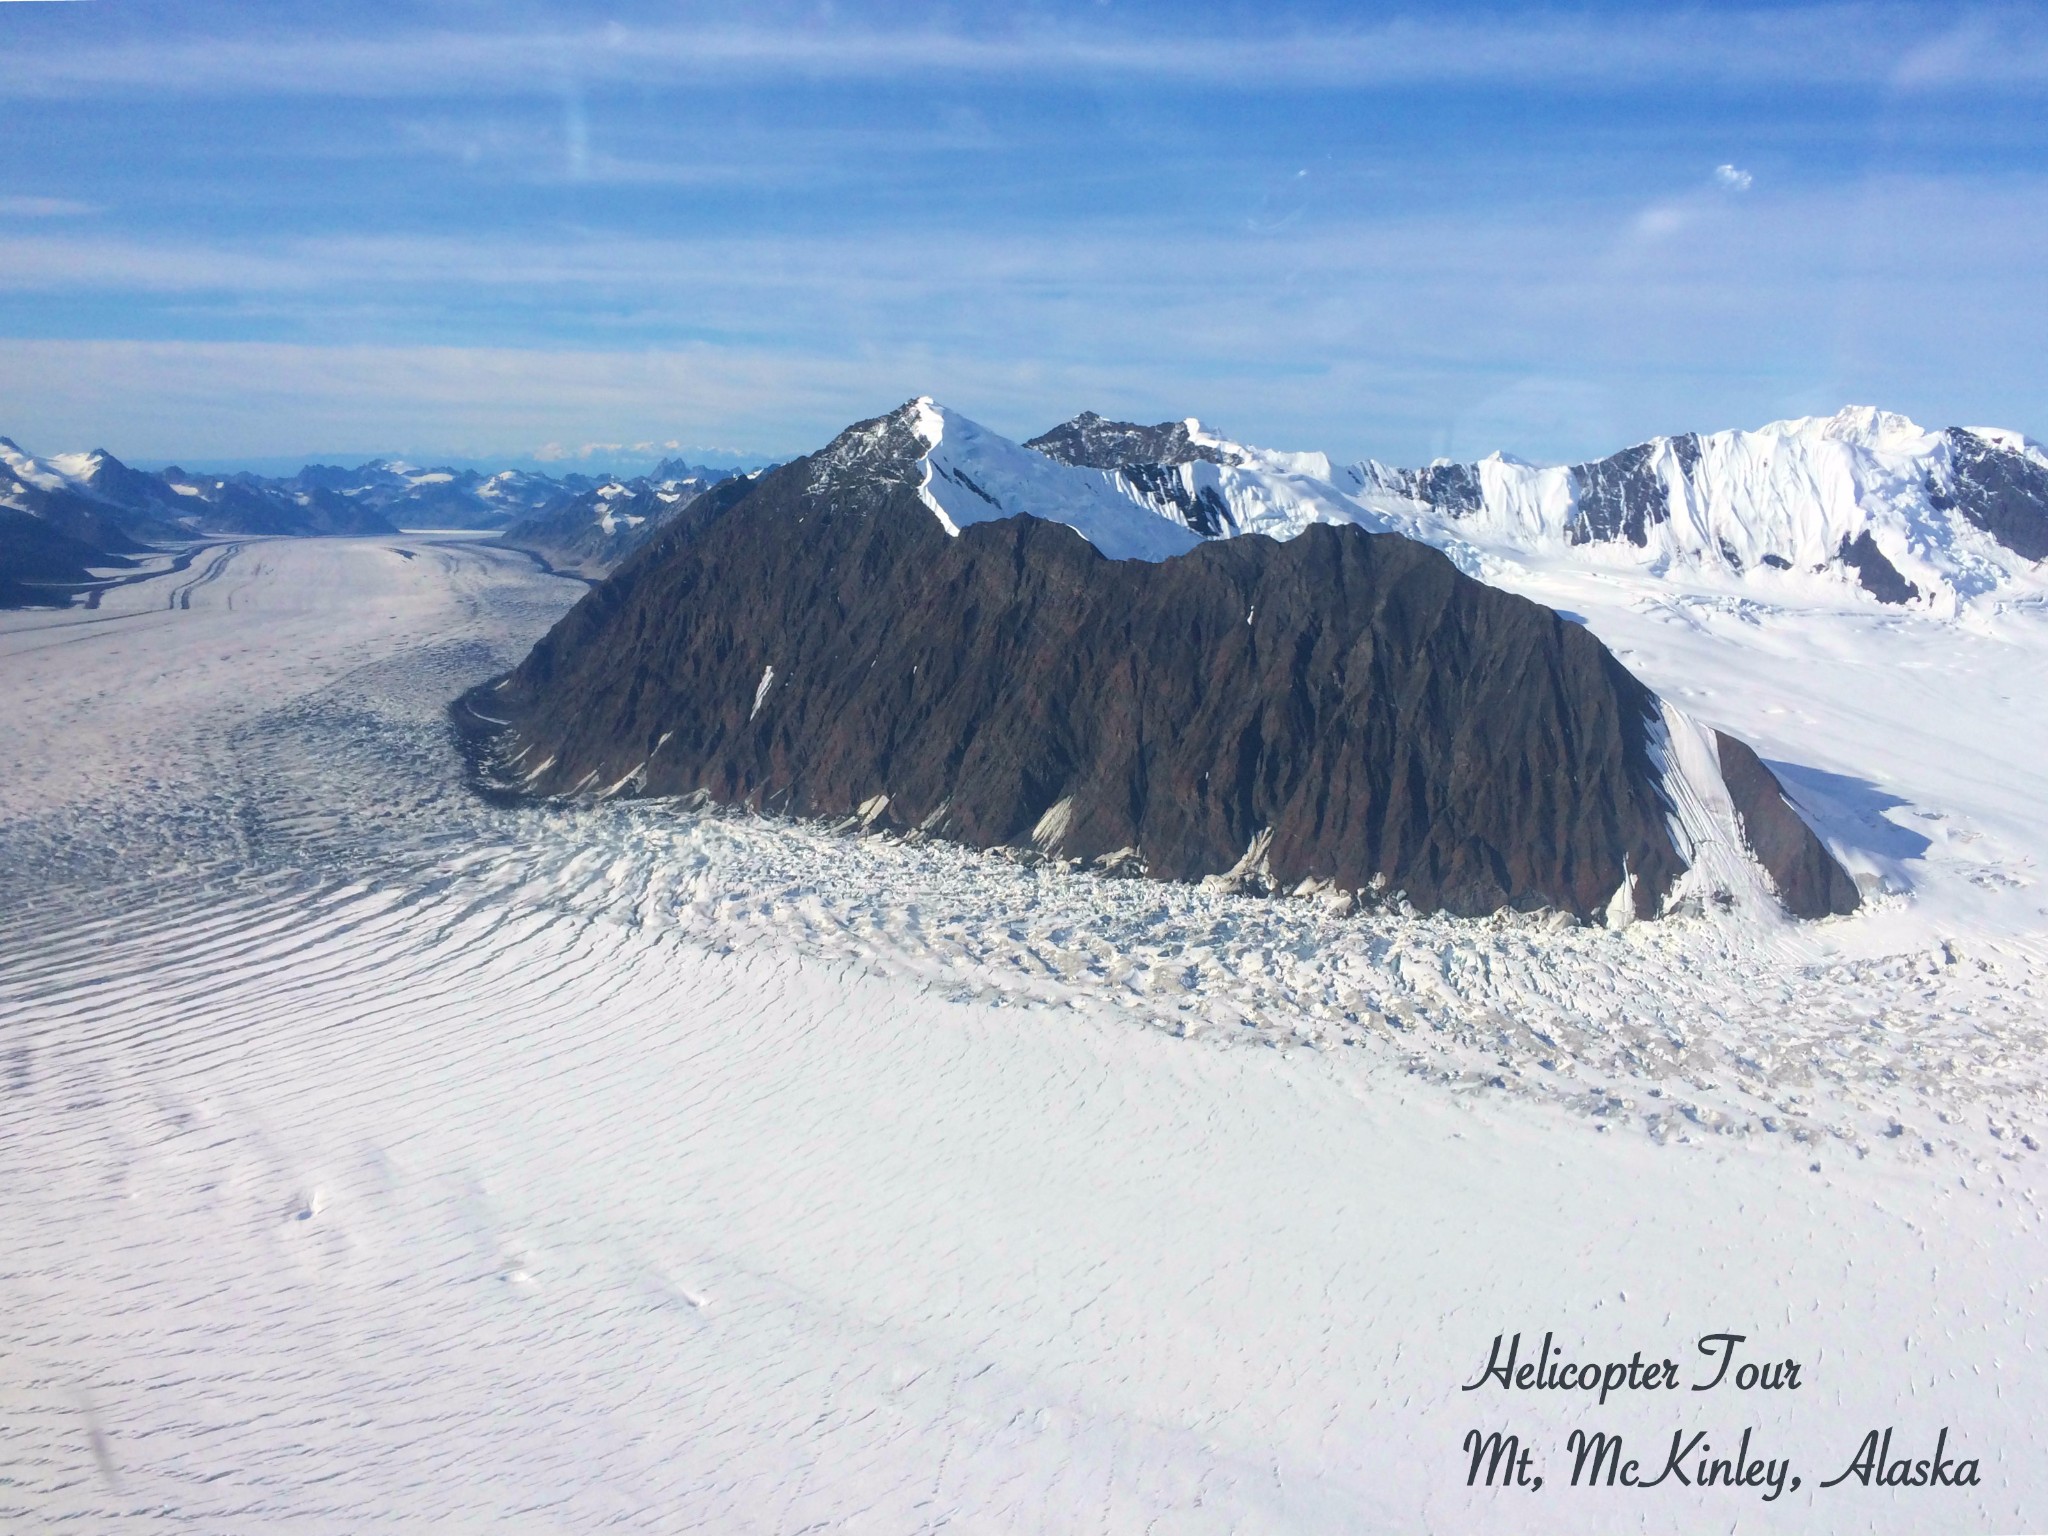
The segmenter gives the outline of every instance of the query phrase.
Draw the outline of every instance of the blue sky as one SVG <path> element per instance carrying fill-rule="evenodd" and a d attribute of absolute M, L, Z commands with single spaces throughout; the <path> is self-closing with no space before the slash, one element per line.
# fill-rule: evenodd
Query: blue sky
<path fill-rule="evenodd" d="M 100 444 L 143 462 L 360 455 L 613 462 L 665 448 L 776 456 L 807 450 L 843 424 L 924 392 L 1023 437 L 1083 408 L 1147 420 L 1192 414 L 1248 441 L 1404 462 L 1502 449 L 1542 461 L 1595 455 L 1656 432 L 1741 426 L 1858 403 L 2048 435 L 2048 19 L 2038 6 L 1482 7 L 1083 4 L 1019 6 L 29 3 L 0 4 L 0 430 L 43 452 Z"/>

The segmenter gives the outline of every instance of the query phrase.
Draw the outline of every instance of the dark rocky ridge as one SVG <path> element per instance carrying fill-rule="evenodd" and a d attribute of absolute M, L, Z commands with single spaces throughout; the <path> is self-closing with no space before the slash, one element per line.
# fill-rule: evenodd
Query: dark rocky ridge
<path fill-rule="evenodd" d="M 1570 531 L 1570 541 L 1576 544 L 1625 538 L 1639 548 L 1648 545 L 1648 527 L 1669 520 L 1668 494 L 1655 471 L 1656 444 L 1643 444 L 1624 450 L 1605 459 L 1576 465 L 1569 471 L 1580 514 Z M 1688 436 L 1692 463 L 1698 459 L 1698 439 Z"/>
<path fill-rule="evenodd" d="M 1855 571 L 1860 584 L 1881 602 L 1897 605 L 1906 603 L 1919 596 L 1919 587 L 1906 579 L 1883 553 L 1866 528 L 1852 540 L 1845 534 L 1836 556 L 1847 567 Z"/>
<path fill-rule="evenodd" d="M 1220 453 L 1210 445 L 1194 442 L 1184 421 L 1172 421 L 1148 426 L 1108 420 L 1087 410 L 1023 445 L 1066 464 L 1106 470 L 1123 470 L 1138 466 L 1173 466 L 1196 461 L 1222 462 Z"/>
<path fill-rule="evenodd" d="M 1683 867 L 1649 748 L 1656 702 L 1591 633 L 1538 605 L 1470 580 L 1434 549 L 1397 536 L 1322 525 L 1283 545 L 1257 536 L 1214 542 L 1167 562 L 1108 561 L 1071 529 L 1025 516 L 972 525 L 950 538 L 918 498 L 920 443 L 897 415 L 852 428 L 823 453 L 705 495 L 575 607 L 510 676 L 459 701 L 456 713 L 501 777 L 532 793 L 706 794 L 715 801 L 1056 855 L 1180 880 L 1229 875 L 1287 891 L 1311 882 L 1347 891 L 1398 893 L 1419 909 L 1476 915 L 1507 907 L 1599 916 L 1629 873 L 1637 917 L 1655 914 Z M 1796 859 L 1831 861 L 1802 823 L 1776 824 Z"/>
<path fill-rule="evenodd" d="M 1372 483 L 1452 517 L 1464 517 L 1478 512 L 1484 508 L 1484 492 L 1476 465 L 1438 462 L 1417 470 L 1372 464 Z"/>
<path fill-rule="evenodd" d="M 1957 509 L 1966 520 L 2024 558 L 2034 560 L 2048 558 L 2048 469 L 1963 428 L 1948 428 L 1945 434 L 1950 451 L 1949 477 L 1930 488 L 1930 498 L 1937 507 Z"/>
<path fill-rule="evenodd" d="M 110 552 L 68 535 L 45 520 L 18 509 L 0 506 L 0 608 L 66 604 L 77 590 L 94 583 L 93 567 L 112 568 L 133 565 L 129 556 Z"/>
<path fill-rule="evenodd" d="M 1212 445 L 1194 442 L 1185 422 L 1168 422 L 1147 426 L 1110 420 L 1086 411 L 1023 445 L 1062 463 L 1119 473 L 1136 494 L 1160 510 L 1169 510 L 1204 538 L 1234 535 L 1238 529 L 1227 503 L 1211 486 L 1193 487 L 1180 470 L 1183 465 L 1199 462 L 1223 463 L 1223 456 Z"/>
<path fill-rule="evenodd" d="M 1730 791 L 1749 849 L 1771 875 L 1783 903 L 1795 916 L 1811 919 L 1857 911 L 1860 900 L 1854 881 L 1824 847 L 1788 803 L 1780 783 L 1748 745 L 1717 730 L 1716 743 L 1723 780 Z"/>

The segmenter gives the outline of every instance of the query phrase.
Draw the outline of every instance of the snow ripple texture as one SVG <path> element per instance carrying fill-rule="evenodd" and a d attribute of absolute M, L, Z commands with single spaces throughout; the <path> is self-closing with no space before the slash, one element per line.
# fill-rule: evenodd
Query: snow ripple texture
<path fill-rule="evenodd" d="M 657 803 L 495 807 L 466 788 L 441 711 L 449 696 L 514 659 L 575 593 L 460 542 L 239 545 L 198 597 L 169 578 L 118 590 L 96 614 L 15 615 L 0 633 L 13 718 L 0 837 L 0 1356 L 0 1523 L 11 1529 L 879 1529 L 1138 1529 L 1168 1513 L 1186 1530 L 1459 1528 L 1480 1509 L 1434 1461 L 1462 1426 L 1452 1388 L 1528 1283 L 1567 1327 L 1657 1287 L 1674 1306 L 1632 1317 L 1634 1335 L 1704 1318 L 1759 1254 L 1669 1227 L 1673 1199 L 1806 1213 L 1861 1258 L 1773 1257 L 1770 1308 L 1848 1285 L 1916 1317 L 1935 1307 L 1932 1274 L 1870 1257 L 1936 1241 L 1963 1309 L 1938 1325 L 1975 1349 L 1923 1363 L 1912 1390 L 1943 1402 L 2029 1335 L 2044 1247 L 2034 1184 L 2048 1018 L 2041 963 L 2024 942 L 1851 957 L 1788 930 L 1699 917 L 1608 931 L 1339 913 Z M 1966 1394 L 2017 1462 L 1984 1509 L 2039 1511 L 2042 1456 Z M 1555 1274 L 1483 1279 L 1502 1220 Z M 1500 1199 L 1578 1215 L 1560 1238 L 1492 1209 Z M 1611 1220 L 1635 1236 L 1613 1264 L 1583 1246 Z M 1453 1342 L 1390 1347 L 1385 1318 Z"/>

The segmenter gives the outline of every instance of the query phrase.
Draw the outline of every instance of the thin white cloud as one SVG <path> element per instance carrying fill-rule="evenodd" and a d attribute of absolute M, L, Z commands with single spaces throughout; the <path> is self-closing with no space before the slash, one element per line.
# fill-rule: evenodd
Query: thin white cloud
<path fill-rule="evenodd" d="M 1734 204 L 1703 189 L 1679 229 L 1645 239 L 1634 208 L 1577 208 L 1316 226 L 1283 242 L 1296 282 L 1270 282 L 1277 243 L 1227 231 L 1163 242 L 1146 226 L 1039 238 L 897 230 L 794 244 L 762 240 L 365 241 L 284 249 L 256 260 L 189 248 L 52 240 L 34 263 L 46 283 L 68 265 L 87 286 L 174 270 L 202 302 L 302 335 L 355 336 L 370 315 L 388 339 L 449 320 L 447 294 L 496 285 L 515 310 L 567 305 L 575 343 L 442 347 L 114 341 L 0 341 L 0 432 L 55 450 L 97 443 L 144 457 L 239 456 L 317 448 L 479 456 L 547 443 L 724 442 L 776 456 L 810 449 L 843 424 L 929 390 L 998 429 L 1027 435 L 1084 407 L 1152 421 L 1195 412 L 1255 441 L 1412 460 L 1452 446 L 1566 460 L 1608 450 L 1632 433 L 1759 424 L 1787 400 L 1868 398 L 1939 421 L 1979 419 L 2044 435 L 2048 411 L 2038 360 L 2048 345 L 2048 318 L 2034 302 L 2048 209 L 2039 180 L 1889 181 L 1866 188 Z M 224 300 L 202 287 L 227 270 L 274 283 Z M 0 274 L 23 260 L 20 240 L 0 247 Z M 502 344 L 503 301 L 480 334 Z"/>
<path fill-rule="evenodd" d="M 595 457 L 616 455 L 625 450 L 627 445 L 620 442 L 586 442 L 572 447 L 551 440 L 534 451 L 534 457 L 544 463 L 551 463 L 575 460 L 587 462 Z M 643 455 L 651 451 L 652 444 L 633 444 L 633 452 Z"/>
<path fill-rule="evenodd" d="M 1632 224 L 1630 233 L 1635 244 L 1653 244 L 1670 238 L 1680 233 L 1698 217 L 1697 206 L 1686 203 L 1665 202 L 1651 205 L 1638 214 Z"/>
<path fill-rule="evenodd" d="M 1730 163 L 1725 163 L 1715 167 L 1714 178 L 1719 187 L 1736 192 L 1746 192 L 1753 186 L 1753 174 Z"/>
<path fill-rule="evenodd" d="M 858 364 L 755 350 L 694 345 L 632 352 L 433 346 L 320 346 L 252 342 L 0 340 L 0 416 L 11 434 L 34 443 L 103 443 L 119 455 L 139 459 L 246 457 L 267 443 L 280 452 L 353 449 L 428 457 L 529 456 L 531 443 L 551 444 L 562 458 L 598 457 L 632 438 L 708 441 L 719 435 L 778 447 L 795 430 L 844 410 L 847 399 L 865 398 Z M 732 426 L 730 434 L 698 432 L 699 425 Z"/>
<path fill-rule="evenodd" d="M 1953 13 L 1912 5 L 1825 5 L 1733 15 L 1694 10 L 1594 17 L 1558 12 L 1468 20 L 1408 18 L 1354 27 L 1220 31 L 1191 24 L 1146 31 L 1019 24 L 975 30 L 786 20 L 778 24 L 567 27 L 546 24 L 523 30 L 220 33 L 19 51 L 0 78 L 0 92 L 21 97 L 141 88 L 161 93 L 356 96 L 547 95 L 567 80 L 657 85 L 766 79 L 983 78 L 1174 82 L 1243 88 L 1315 86 L 1360 89 L 1465 81 L 1640 88 L 1646 81 L 1894 83 L 1928 88 L 2048 83 L 2048 26 L 2027 13 L 1999 12 L 1996 47 L 1949 43 Z M 1913 50 L 1914 32 L 1930 40 Z"/>
<path fill-rule="evenodd" d="M 101 211 L 98 205 L 67 198 L 40 196 L 16 195 L 12 196 L 0 196 L 0 219 L 36 219 L 87 216 Z"/>
<path fill-rule="evenodd" d="M 2038 82 L 2044 77 L 2039 11 L 1961 8 L 1945 17 L 1946 25 L 1905 47 L 1892 73 L 1891 84 L 1904 91 L 1935 91 L 1972 88 L 2023 77 Z"/>
<path fill-rule="evenodd" d="M 310 288 L 330 278 L 326 264 L 293 254 L 266 254 L 238 248 L 71 235 L 18 234 L 0 234 L 0 291 L 75 291 L 196 293 L 226 291 L 255 292 Z"/>

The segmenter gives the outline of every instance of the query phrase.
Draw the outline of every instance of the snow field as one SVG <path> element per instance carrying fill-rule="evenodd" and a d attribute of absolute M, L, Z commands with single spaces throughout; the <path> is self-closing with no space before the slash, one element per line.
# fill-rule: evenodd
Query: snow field
<path fill-rule="evenodd" d="M 446 698 L 515 658 L 576 592 L 475 545 L 406 540 L 250 541 L 176 609 L 170 576 L 110 593 L 100 612 L 0 618 L 7 733 L 0 786 L 0 1224 L 0 1523 L 14 1530 L 921 1530 L 1995 1530 L 2048 1520 L 2040 1323 L 2042 980 L 2031 887 L 1971 882 L 1972 868 L 2028 878 L 2029 713 L 1997 636 L 1908 692 L 1840 686 L 1894 654 L 1833 627 L 1760 624 L 1754 654 L 1731 650 L 1723 609 L 1581 603 L 1650 672 L 1723 654 L 1719 719 L 1778 722 L 1758 746 L 1830 773 L 1886 739 L 1911 748 L 1862 770 L 1977 837 L 1907 853 L 1877 833 L 1869 858 L 1910 887 L 1855 919 L 1801 928 L 1693 918 L 1608 930 L 1363 917 L 648 803 L 500 810 L 467 794 L 441 723 Z M 1459 1438 L 1474 1425 L 1520 1429 L 1556 1457 L 1582 1424 L 1659 1440 L 1681 1424 L 1797 1457 L 1808 1487 L 1787 1497 L 1467 1493 Z M 1575 1359 L 1689 1351 L 1699 1333 L 1731 1328 L 1807 1363 L 1807 1393 L 1650 1404 L 1463 1395 L 1496 1332 L 1568 1339 Z M 1812 1488 L 1883 1424 L 1927 1443 L 1944 1423 L 1986 1460 L 1983 1490 L 1942 1498 Z M 1741 685 L 1772 646 L 1810 691 Z M 1841 819 L 1906 816 L 1836 784 Z M 1989 726 L 1972 711 L 2004 685 L 2021 700 Z M 1916 747 L 1976 722 L 1968 753 Z M 1945 696 L 1952 714 L 1881 734 Z"/>

